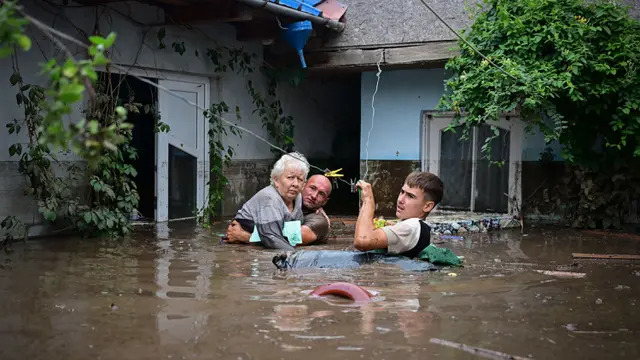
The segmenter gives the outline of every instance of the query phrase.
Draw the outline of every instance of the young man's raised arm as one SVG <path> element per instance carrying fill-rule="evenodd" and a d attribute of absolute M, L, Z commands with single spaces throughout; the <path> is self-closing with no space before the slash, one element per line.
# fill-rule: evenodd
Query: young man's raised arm
<path fill-rule="evenodd" d="M 361 190 L 361 194 L 360 195 L 362 204 L 356 224 L 354 243 L 355 248 L 361 251 L 366 251 L 371 250 L 382 249 L 386 250 L 388 246 L 388 241 L 386 233 L 381 229 L 375 229 L 373 221 L 375 207 L 375 203 L 372 191 L 371 184 L 367 183 L 363 181 L 359 181 L 357 185 Z"/>

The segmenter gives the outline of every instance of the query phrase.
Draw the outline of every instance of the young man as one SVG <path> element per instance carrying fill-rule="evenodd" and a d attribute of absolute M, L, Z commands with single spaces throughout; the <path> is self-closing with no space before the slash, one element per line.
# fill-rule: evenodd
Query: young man
<path fill-rule="evenodd" d="M 357 221 L 354 242 L 354 246 L 361 251 L 381 249 L 385 250 L 390 254 L 401 255 L 413 258 L 418 256 L 422 250 L 430 244 L 430 227 L 423 221 L 442 199 L 444 187 L 442 182 L 436 175 L 426 172 L 413 172 L 406 177 L 404 184 L 397 199 L 396 215 L 401 221 L 392 226 L 387 226 L 376 230 L 373 221 L 375 205 L 371 184 L 359 180 L 357 185 L 361 190 L 361 198 L 362 206 Z"/>
<path fill-rule="evenodd" d="M 308 245 L 314 243 L 320 243 L 326 241 L 328 237 L 330 229 L 330 223 L 328 218 L 322 207 L 326 204 L 329 199 L 332 188 L 331 181 L 326 177 L 322 175 L 313 175 L 307 180 L 302 191 L 302 198 L 303 202 L 302 207 L 304 218 L 303 224 L 301 228 L 302 232 L 302 245 Z M 249 243 L 251 233 L 245 229 L 234 219 L 227 228 L 225 243 Z"/>

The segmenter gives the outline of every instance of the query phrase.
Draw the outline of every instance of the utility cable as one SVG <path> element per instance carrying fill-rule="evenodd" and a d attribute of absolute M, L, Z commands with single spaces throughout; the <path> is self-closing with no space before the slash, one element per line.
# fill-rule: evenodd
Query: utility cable
<path fill-rule="evenodd" d="M 517 81 L 519 80 L 515 75 L 510 74 L 501 67 L 488 58 L 478 50 L 475 46 L 470 43 L 465 39 L 450 25 L 424 0 L 420 0 L 421 3 L 435 15 L 438 19 L 440 21 L 448 28 L 461 40 L 467 45 L 471 48 L 480 56 L 489 63 L 506 75 L 512 78 Z"/>
<path fill-rule="evenodd" d="M 366 181 L 368 175 L 369 167 L 368 169 L 369 150 L 368 152 L 369 147 L 369 143 L 372 131 L 374 127 L 375 111 L 376 113 L 375 104 L 375 97 L 378 91 L 380 79 L 380 76 L 382 72 L 380 65 L 384 58 L 384 50 L 382 50 L 379 59 L 377 63 L 377 68 L 378 70 L 376 74 L 377 79 L 375 89 L 372 96 L 371 105 L 372 112 L 371 121 L 371 126 L 367 138 L 365 150 L 365 171 L 364 176 L 361 178 Z"/>

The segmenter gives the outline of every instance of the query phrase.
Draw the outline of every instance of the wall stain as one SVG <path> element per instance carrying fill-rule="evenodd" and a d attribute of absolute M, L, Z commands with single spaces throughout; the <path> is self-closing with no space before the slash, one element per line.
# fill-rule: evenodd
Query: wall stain
<path fill-rule="evenodd" d="M 368 172 L 367 176 L 364 180 L 372 184 L 373 192 L 376 205 L 376 214 L 388 217 L 395 217 L 396 203 L 398 195 L 407 175 L 414 171 L 420 170 L 421 164 L 420 160 L 368 160 Z M 363 178 L 366 169 L 364 160 L 361 160 L 360 173 Z"/>

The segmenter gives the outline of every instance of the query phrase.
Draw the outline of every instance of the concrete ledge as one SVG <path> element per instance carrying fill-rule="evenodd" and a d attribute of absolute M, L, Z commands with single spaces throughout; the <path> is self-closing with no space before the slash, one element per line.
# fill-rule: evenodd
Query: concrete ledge
<path fill-rule="evenodd" d="M 430 216 L 427 219 L 427 224 L 429 224 L 432 230 L 432 234 L 441 235 L 450 235 L 468 233 L 486 232 L 504 229 L 520 227 L 520 222 L 509 215 L 505 214 L 483 214 L 462 213 L 458 214 L 453 214 Z M 330 216 L 331 225 L 332 229 L 330 235 L 331 238 L 348 236 L 353 236 L 355 229 L 356 217 L 348 217 Z M 398 220 L 395 219 L 387 219 L 392 223 Z"/>

